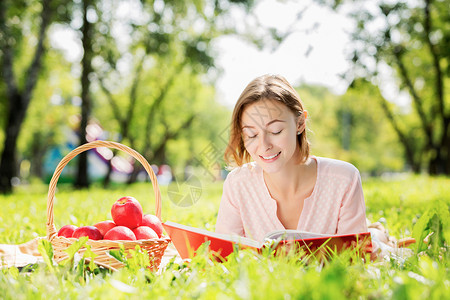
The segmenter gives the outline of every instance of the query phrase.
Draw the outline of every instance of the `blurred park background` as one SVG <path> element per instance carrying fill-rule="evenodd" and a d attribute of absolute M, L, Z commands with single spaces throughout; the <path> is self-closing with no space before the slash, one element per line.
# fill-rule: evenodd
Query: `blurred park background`
<path fill-rule="evenodd" d="M 295 54 L 298 60 L 278 60 L 284 68 L 265 69 L 266 58 L 254 66 L 254 71 L 268 73 L 287 70 L 285 76 L 295 85 L 309 113 L 309 133 L 313 154 L 345 160 L 354 164 L 364 176 L 390 176 L 407 173 L 423 173 L 448 176 L 450 172 L 450 109 L 448 84 L 450 73 L 450 6 L 448 0 L 379 0 L 371 1 L 333 0 L 285 1 L 263 0 L 1 0 L 0 5 L 0 156 L 0 193 L 12 193 L 16 186 L 37 182 L 48 183 L 57 164 L 71 150 L 84 143 L 95 140 L 109 140 L 126 144 L 140 153 L 152 164 L 163 185 L 174 179 L 183 180 L 193 174 L 202 180 L 222 180 L 226 173 L 222 157 L 228 137 L 228 127 L 233 105 L 239 95 L 226 92 L 227 67 L 250 76 L 235 89 L 242 90 L 249 81 L 260 74 L 248 73 L 249 67 L 236 60 L 224 60 L 224 51 L 240 52 L 241 48 L 231 49 L 232 45 L 242 45 L 242 57 L 246 57 L 245 49 L 265 54 L 264 58 L 280 56 L 280 49 Z M 96 182 L 107 186 L 115 182 L 130 183 L 145 179 L 141 166 L 125 154 L 108 149 L 99 148 L 79 155 L 66 167 L 60 180 L 81 188 Z M 317 43 L 337 37 L 317 34 L 324 26 L 342 26 L 331 22 L 345 19 L 346 45 Z M 324 79 L 307 80 L 307 69 L 336 70 L 333 59 L 339 50 L 347 62 L 335 76 L 337 82 L 327 83 L 326 71 L 319 75 Z M 312 22 L 310 14 L 319 7 L 326 13 Z M 261 13 L 262 4 L 267 9 L 273 6 L 273 15 L 264 18 Z M 300 40 L 300 45 L 292 42 L 294 37 Z M 312 63 L 312 57 L 320 58 Z"/>

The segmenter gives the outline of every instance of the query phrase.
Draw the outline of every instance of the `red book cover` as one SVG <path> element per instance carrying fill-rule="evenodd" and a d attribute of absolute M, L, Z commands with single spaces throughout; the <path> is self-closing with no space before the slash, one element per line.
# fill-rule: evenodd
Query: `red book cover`
<path fill-rule="evenodd" d="M 236 247 L 243 248 L 251 248 L 259 252 L 266 244 L 247 238 L 231 235 L 217 233 L 168 221 L 163 224 L 164 229 L 170 237 L 182 259 L 193 258 L 197 249 L 204 243 L 210 241 L 209 250 L 224 258 L 233 252 Z M 295 245 L 301 247 L 307 252 L 312 253 L 320 247 L 325 246 L 337 251 L 350 247 L 361 246 L 364 251 L 370 253 L 371 251 L 371 238 L 369 232 L 355 234 L 335 235 L 328 235 L 311 233 L 292 230 L 284 230 L 269 233 L 265 238 L 275 240 L 278 249 L 285 245 Z"/>

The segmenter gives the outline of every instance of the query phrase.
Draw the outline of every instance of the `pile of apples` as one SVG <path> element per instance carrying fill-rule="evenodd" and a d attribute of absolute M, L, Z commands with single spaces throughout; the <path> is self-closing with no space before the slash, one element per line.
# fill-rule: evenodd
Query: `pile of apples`
<path fill-rule="evenodd" d="M 64 225 L 58 232 L 58 236 L 78 238 L 86 236 L 93 240 L 136 240 L 160 238 L 163 232 L 163 227 L 161 222 L 157 216 L 149 214 L 144 214 L 140 203 L 133 197 L 127 196 L 119 199 L 114 203 L 111 209 L 111 213 L 113 221 L 108 220 L 97 223 L 92 226 L 84 226 L 78 227 L 74 225 Z"/>

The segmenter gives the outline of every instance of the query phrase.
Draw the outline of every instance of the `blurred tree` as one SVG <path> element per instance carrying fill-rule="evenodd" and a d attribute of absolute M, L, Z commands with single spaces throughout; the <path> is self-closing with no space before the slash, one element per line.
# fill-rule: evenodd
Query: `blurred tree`
<path fill-rule="evenodd" d="M 35 89 L 33 99 L 30 104 L 23 125 L 23 129 L 18 140 L 18 161 L 25 160 L 25 164 L 30 163 L 29 176 L 41 179 L 50 175 L 49 173 L 57 165 L 50 164 L 44 165 L 50 150 L 56 147 L 64 152 L 71 150 L 70 142 L 71 144 L 76 135 L 71 136 L 71 130 L 79 128 L 79 105 L 75 105 L 80 98 L 76 96 L 78 93 L 77 79 L 71 73 L 71 64 L 67 62 L 61 53 L 50 48 L 47 52 L 43 61 L 43 68 Z M 50 28 L 49 33 L 50 37 L 54 28 Z M 26 180 L 22 175 L 26 175 L 21 173 L 21 177 Z"/>
<path fill-rule="evenodd" d="M 379 175 L 384 172 L 404 170 L 405 165 L 401 150 L 401 146 L 396 137 L 395 132 L 390 125 L 388 120 L 379 104 L 382 98 L 377 88 L 370 83 L 363 79 L 356 79 L 346 93 L 338 98 L 338 108 L 335 110 L 336 116 L 339 121 L 334 133 L 341 138 L 343 149 L 346 156 L 344 159 L 353 163 L 363 172 L 373 175 Z"/>
<path fill-rule="evenodd" d="M 121 132 L 118 139 L 125 139 L 152 160 L 163 162 L 167 158 L 178 162 L 193 161 L 192 157 L 218 135 L 212 132 L 226 128 L 222 118 L 227 112 L 213 110 L 222 108 L 214 100 L 212 85 L 220 72 L 214 65 L 213 39 L 225 34 L 234 34 L 243 36 L 261 48 L 267 43 L 273 48 L 281 42 L 279 33 L 256 22 L 251 13 L 253 0 L 228 0 L 222 1 L 208 0 L 174 1 L 154 0 L 81 0 L 77 1 L 57 0 L 0 1 L 0 55 L 2 70 L 0 116 L 4 130 L 0 134 L 0 138 L 3 142 L 0 184 L 6 186 L 6 191 L 11 191 L 11 179 L 17 175 L 17 157 L 11 157 L 20 150 L 20 158 L 31 160 L 32 172 L 40 176 L 43 155 L 48 147 L 61 140 L 63 125 L 80 123 L 78 132 L 82 144 L 85 140 L 87 123 L 94 117 L 100 117 L 108 132 Z M 82 53 L 79 61 L 58 55 L 56 50 L 48 61 L 43 61 L 54 49 L 46 47 L 45 36 L 47 28 L 57 28 L 75 34 Z M 76 186 L 88 186 L 87 167 L 82 154 L 76 158 L 79 163 Z M 105 109 L 100 100 L 105 95 L 117 104 L 117 108 Z M 249 26 L 236 27 L 233 19 L 249 15 Z M 28 127 L 25 134 L 21 133 L 19 149 L 16 145 L 23 123 Z M 184 152 L 176 152 L 175 147 L 182 147 Z M 74 114 L 80 107 L 78 101 L 81 105 L 80 116 Z M 38 100 L 30 112 L 28 106 Z M 201 120 L 207 120 L 209 125 L 201 124 Z M 107 106 L 114 107 L 111 100 Z M 29 49 L 35 49 L 32 56 Z"/>
<path fill-rule="evenodd" d="M 132 147 L 140 150 L 149 161 L 166 164 L 165 158 L 168 143 L 192 125 L 196 112 L 192 110 L 198 97 L 194 92 L 189 99 L 179 95 L 183 101 L 176 107 L 179 113 L 164 113 L 170 110 L 163 103 L 169 100 L 168 95 L 172 89 L 179 90 L 175 83 L 181 78 L 185 81 L 206 74 L 213 78 L 214 59 L 211 53 L 211 40 L 223 33 L 233 32 L 233 24 L 226 24 L 219 27 L 216 23 L 218 19 L 223 19 L 230 9 L 230 3 L 225 5 L 225 1 L 218 2 L 206 1 L 174 1 L 170 2 L 156 1 L 144 1 L 132 4 L 141 14 L 130 15 L 120 20 L 113 17 L 100 19 L 105 28 L 113 28 L 115 24 L 120 23 L 131 39 L 125 44 L 122 36 L 116 36 L 110 31 L 97 40 L 99 46 L 95 66 L 98 83 L 106 98 L 118 126 L 117 142 L 127 141 Z M 105 187 L 108 183 L 112 169 L 110 160 L 109 170 L 104 182 Z M 243 4 L 248 10 L 252 1 L 229 1 Z M 136 168 L 129 181 L 134 181 L 140 168 Z M 135 67 L 124 71 L 124 61 Z M 181 120 L 185 120 L 177 127 L 171 126 Z M 183 92 L 195 90 L 185 86 Z M 151 87 L 142 87 L 150 83 Z M 143 145 L 135 141 L 144 141 Z M 173 100 L 169 103 L 173 107 Z M 209 82 L 214 80 L 210 77 Z"/>
<path fill-rule="evenodd" d="M 313 155 L 336 158 L 351 162 L 363 173 L 377 175 L 387 171 L 401 171 L 404 167 L 400 146 L 396 139 L 395 133 L 389 125 L 388 121 L 378 103 L 380 96 L 376 88 L 364 80 L 354 80 L 353 88 L 348 90 L 346 94 L 340 96 L 333 94 L 324 87 L 316 86 L 300 86 L 298 90 L 308 112 L 308 126 L 310 130 L 309 135 Z"/>
<path fill-rule="evenodd" d="M 449 92 L 445 88 L 450 76 L 450 17 L 450 5 L 446 0 L 400 1 L 375 1 L 371 2 L 352 0 L 345 1 L 327 0 L 318 1 L 347 11 L 356 24 L 353 34 L 352 55 L 353 70 L 345 75 L 350 82 L 358 78 L 365 78 L 381 90 L 381 106 L 403 146 L 406 160 L 414 172 L 419 172 L 424 168 L 431 174 L 450 174 L 450 125 Z M 398 90 L 408 95 L 412 105 L 401 107 L 398 101 L 387 101 L 386 88 L 387 84 L 396 86 Z M 386 76 L 393 69 L 396 75 Z"/>
<path fill-rule="evenodd" d="M 67 12 L 64 1 L 53 0 L 31 1 L 14 1 L 2 0 L 0 4 L 0 35 L 1 73 L 2 79 L 5 85 L 4 95 L 2 95 L 2 106 L 6 108 L 4 113 L 5 121 L 2 125 L 5 133 L 0 161 L 0 192 L 12 192 L 12 179 L 18 175 L 17 160 L 17 141 L 41 70 L 43 57 L 46 50 L 45 38 L 47 30 L 53 20 L 57 18 L 64 18 Z M 34 48 L 33 55 L 29 54 L 29 48 Z M 24 43 L 29 43 L 25 48 Z"/>

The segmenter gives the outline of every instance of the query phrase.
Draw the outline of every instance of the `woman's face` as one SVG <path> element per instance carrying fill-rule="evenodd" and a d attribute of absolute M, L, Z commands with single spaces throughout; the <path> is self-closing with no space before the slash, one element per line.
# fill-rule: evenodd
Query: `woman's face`
<path fill-rule="evenodd" d="M 295 163 L 300 150 L 297 138 L 297 131 L 304 129 L 299 124 L 299 118 L 285 105 L 279 101 L 271 100 L 262 100 L 246 106 L 242 114 L 242 136 L 244 143 L 246 149 L 256 163 L 261 166 L 266 173 L 275 173 L 281 171 L 285 166 Z"/>

